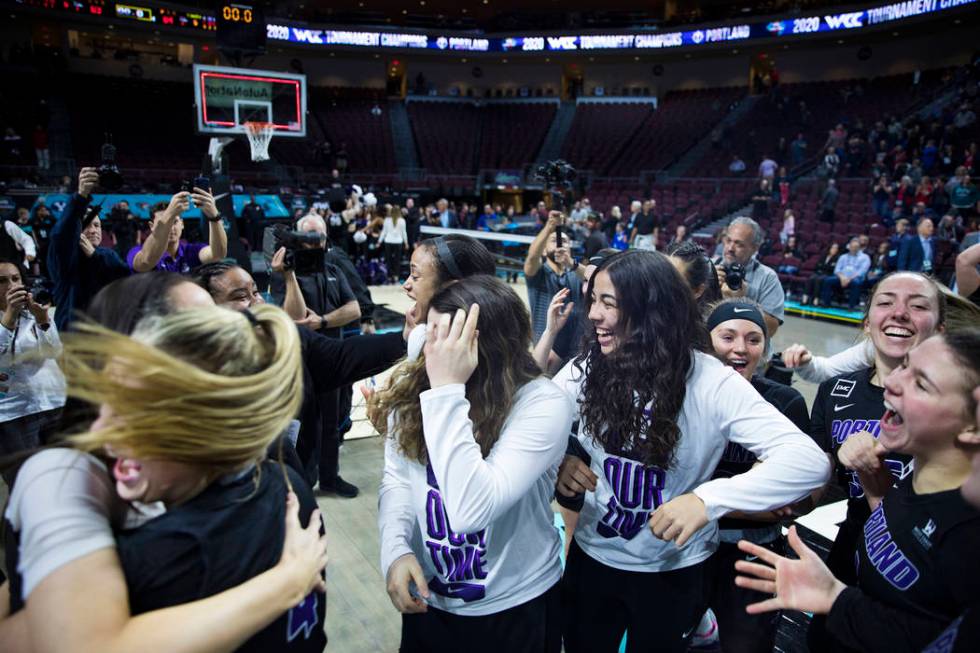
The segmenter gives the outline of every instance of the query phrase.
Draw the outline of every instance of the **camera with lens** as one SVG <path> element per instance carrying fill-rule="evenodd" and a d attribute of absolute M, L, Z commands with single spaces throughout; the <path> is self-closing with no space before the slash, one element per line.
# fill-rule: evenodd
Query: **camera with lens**
<path fill-rule="evenodd" d="M 723 269 L 726 275 L 725 282 L 729 289 L 733 291 L 738 291 L 742 286 L 745 276 L 745 268 L 742 264 L 735 262 L 724 264 Z"/>
<path fill-rule="evenodd" d="M 116 157 L 116 149 L 112 142 L 112 138 L 110 134 L 106 134 L 106 141 L 101 148 L 101 164 L 97 170 L 99 177 L 99 184 L 104 190 L 113 191 L 119 190 L 123 185 L 124 181 L 115 161 Z"/>
<path fill-rule="evenodd" d="M 545 182 L 548 187 L 568 187 L 575 179 L 577 174 L 575 168 L 567 162 L 561 159 L 557 159 L 545 163 L 537 167 L 534 174 L 535 178 Z"/>
<path fill-rule="evenodd" d="M 323 238 L 319 233 L 294 231 L 290 230 L 287 226 L 281 224 L 275 226 L 272 232 L 275 242 L 274 249 L 286 248 L 283 264 L 284 270 L 293 270 L 299 275 L 311 274 L 324 271 L 325 252 L 322 246 Z"/>
<path fill-rule="evenodd" d="M 53 296 L 51 283 L 47 280 L 41 277 L 37 277 L 32 281 L 31 286 L 27 289 L 32 298 L 34 303 L 41 305 L 49 305 L 53 303 Z"/>

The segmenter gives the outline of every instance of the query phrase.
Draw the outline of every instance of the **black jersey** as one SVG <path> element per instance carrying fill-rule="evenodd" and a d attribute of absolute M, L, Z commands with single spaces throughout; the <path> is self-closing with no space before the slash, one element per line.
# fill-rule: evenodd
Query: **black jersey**
<path fill-rule="evenodd" d="M 980 650 L 980 605 L 975 604 L 954 620 L 930 645 L 923 649 L 922 653 L 975 653 Z"/>
<path fill-rule="evenodd" d="M 236 586 L 273 567 L 280 559 L 285 531 L 286 484 L 279 466 L 267 461 L 259 466 L 257 475 L 251 473 L 217 481 L 191 500 L 135 529 L 117 533 L 118 552 L 126 576 L 132 615 L 205 598 Z M 314 592 L 251 638 L 237 650 L 252 652 L 321 652 L 327 643 L 324 631 L 325 596 Z M 289 469 L 290 478 L 300 503 L 300 521 L 306 525 L 316 504 L 311 491 L 297 473 Z"/>
<path fill-rule="evenodd" d="M 866 522 L 857 549 L 859 592 L 850 591 L 839 606 L 836 601 L 827 620 L 827 630 L 843 648 L 865 651 L 919 651 L 930 643 L 975 600 L 980 583 L 980 565 L 976 564 L 976 553 L 980 548 L 980 512 L 966 503 L 958 489 L 918 496 L 914 493 L 911 475 L 891 489 Z"/>
<path fill-rule="evenodd" d="M 874 367 L 833 378 L 821 384 L 813 405 L 811 420 L 811 435 L 823 449 L 832 455 L 836 485 L 844 492 L 848 499 L 847 516 L 832 547 L 828 564 L 837 577 L 849 584 L 854 582 L 854 549 L 861 527 L 870 514 L 857 474 L 841 465 L 837 457 L 840 447 L 849 436 L 864 430 L 878 439 L 880 432 L 880 420 L 884 413 L 883 387 L 873 385 L 870 381 L 875 372 Z M 884 462 L 898 481 L 911 475 L 912 467 L 911 456 L 898 453 L 889 453 Z"/>
<path fill-rule="evenodd" d="M 753 376 L 751 383 L 753 387 L 766 401 L 775 407 L 803 432 L 808 434 L 810 422 L 805 401 L 799 392 L 791 387 L 760 376 Z M 749 471 L 757 460 L 755 455 L 737 443 L 728 442 L 712 478 L 728 478 Z M 772 525 L 763 522 L 731 518 L 721 518 L 719 522 L 720 529 L 754 529 L 765 528 Z"/>

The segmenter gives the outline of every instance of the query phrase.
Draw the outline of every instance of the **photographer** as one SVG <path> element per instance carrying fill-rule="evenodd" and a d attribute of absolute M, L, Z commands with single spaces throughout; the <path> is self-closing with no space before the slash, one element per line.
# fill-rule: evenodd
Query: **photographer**
<path fill-rule="evenodd" d="M 99 175 L 95 167 L 84 167 L 79 174 L 78 192 L 72 196 L 52 230 L 47 265 L 53 287 L 52 296 L 56 307 L 55 322 L 59 331 L 65 332 L 75 317 L 73 312 L 86 310 L 91 300 L 101 288 L 117 279 L 130 275 L 130 268 L 114 250 L 101 246 L 101 221 L 96 212 L 88 212 L 92 192 L 99 181 Z"/>
<path fill-rule="evenodd" d="M 152 208 L 151 233 L 143 243 L 132 248 L 127 255 L 127 262 L 135 272 L 144 272 L 155 269 L 186 273 L 202 264 L 223 259 L 227 254 L 227 236 L 213 196 L 209 190 L 194 187 L 191 192 L 181 191 L 174 195 L 168 204 L 158 203 Z M 198 207 L 209 224 L 209 244 L 182 242 L 183 224 L 181 214 L 189 209 L 191 203 Z"/>
<path fill-rule="evenodd" d="M 0 457 L 40 446 L 40 430 L 56 421 L 65 402 L 64 378 L 55 360 L 61 353 L 61 344 L 56 327 L 51 324 L 47 304 L 40 304 L 23 284 L 23 277 L 18 259 L 0 259 L 0 359 Z M 13 482 L 13 469 L 3 475 L 9 489 Z"/>
<path fill-rule="evenodd" d="M 327 228 L 323 218 L 308 214 L 297 223 L 297 230 L 313 237 L 310 242 L 287 243 L 287 248 L 278 250 L 272 262 L 273 278 L 272 294 L 297 323 L 332 338 L 340 338 L 343 326 L 361 319 L 361 310 L 354 294 L 340 269 L 325 260 L 324 250 L 327 240 Z M 342 412 L 341 392 L 348 392 L 342 388 L 320 394 L 318 398 L 320 419 L 319 438 L 314 433 L 297 443 L 297 452 L 307 469 L 308 478 L 318 477 L 321 492 L 331 492 L 350 499 L 358 494 L 358 488 L 339 477 L 339 427 L 341 419 L 347 417 Z"/>
<path fill-rule="evenodd" d="M 763 310 L 769 338 L 773 337 L 783 321 L 784 314 L 785 294 L 778 277 L 775 271 L 759 262 L 755 257 L 764 239 L 763 230 L 755 220 L 747 217 L 737 217 L 729 224 L 723 239 L 723 253 L 721 258 L 715 261 L 718 278 L 724 299 L 746 297 L 760 304 Z"/>
<path fill-rule="evenodd" d="M 565 218 L 559 211 L 551 211 L 544 226 L 530 246 L 523 267 L 526 280 L 535 343 L 540 338 L 546 327 L 548 310 L 553 297 L 557 292 L 565 288 L 571 290 L 568 296 L 573 302 L 581 297 L 584 266 L 573 260 L 570 251 L 570 238 L 564 230 Z M 581 310 L 577 305 L 571 316 L 569 328 L 564 329 L 555 342 L 553 349 L 562 360 L 566 360 L 575 353 L 581 336 Z"/>

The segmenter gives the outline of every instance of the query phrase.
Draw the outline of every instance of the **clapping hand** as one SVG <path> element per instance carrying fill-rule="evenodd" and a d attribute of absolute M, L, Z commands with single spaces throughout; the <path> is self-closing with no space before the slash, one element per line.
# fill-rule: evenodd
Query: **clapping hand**
<path fill-rule="evenodd" d="M 479 315 L 479 306 L 473 303 L 468 314 L 461 309 L 457 310 L 455 315 L 441 314 L 437 323 L 428 327 L 427 340 L 424 348 L 426 368 L 432 389 L 449 384 L 465 384 L 477 367 L 478 361 L 478 335 L 477 326 Z"/>

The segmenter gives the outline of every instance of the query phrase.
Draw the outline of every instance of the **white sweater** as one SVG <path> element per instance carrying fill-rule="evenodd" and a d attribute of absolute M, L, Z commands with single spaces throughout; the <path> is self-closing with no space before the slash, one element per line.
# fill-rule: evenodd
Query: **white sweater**
<path fill-rule="evenodd" d="M 596 492 L 586 492 L 585 501 L 575 532 L 576 541 L 588 555 L 608 566 L 629 571 L 653 572 L 688 567 L 704 560 L 718 547 L 718 518 L 734 510 L 750 512 L 765 511 L 790 504 L 825 484 L 830 474 L 829 460 L 816 444 L 759 395 L 745 379 L 710 355 L 696 352 L 694 365 L 687 382 L 687 392 L 677 420 L 681 435 L 672 467 L 666 472 L 625 457 L 606 453 L 581 426 L 577 437 L 591 458 L 591 469 L 598 477 Z M 704 502 L 710 522 L 681 547 L 654 537 L 647 524 L 656 507 L 676 497 L 693 491 Z M 710 480 L 728 441 L 737 442 L 765 462 L 747 472 L 728 478 Z M 571 362 L 553 379 L 574 400 L 579 399 L 583 378 Z"/>
<path fill-rule="evenodd" d="M 531 600 L 544 593 L 560 579 L 560 536 L 553 524 L 552 500 L 559 464 L 565 450 L 574 410 L 563 392 L 547 379 L 536 379 L 518 391 L 500 436 L 485 460 L 474 437 L 464 385 L 456 384 L 429 390 L 420 395 L 423 424 L 430 465 L 424 466 L 403 456 L 394 440 L 387 438 L 384 472 L 379 495 L 379 527 L 381 535 L 381 568 L 385 578 L 395 559 L 412 552 L 422 566 L 430 591 L 429 605 L 460 615 L 485 615 L 499 612 Z M 394 419 L 389 420 L 389 433 L 398 429 Z"/>
<path fill-rule="evenodd" d="M 870 340 L 866 340 L 830 357 L 813 356 L 810 362 L 805 365 L 799 367 L 795 370 L 800 377 L 807 381 L 818 384 L 835 377 L 864 369 L 874 365 L 875 360 L 874 347 Z"/>
<path fill-rule="evenodd" d="M 0 372 L 7 376 L 6 381 L 0 381 L 0 421 L 5 421 L 61 407 L 65 404 L 65 380 L 57 361 L 63 349 L 56 326 L 52 321 L 46 330 L 41 329 L 32 315 L 25 309 L 20 313 L 15 329 L 11 330 L 0 324 Z"/>
<path fill-rule="evenodd" d="M 407 236 L 406 223 L 404 219 L 400 218 L 396 221 L 389 217 L 385 217 L 382 231 L 379 237 L 380 241 L 386 244 L 406 244 L 408 239 Z"/>

